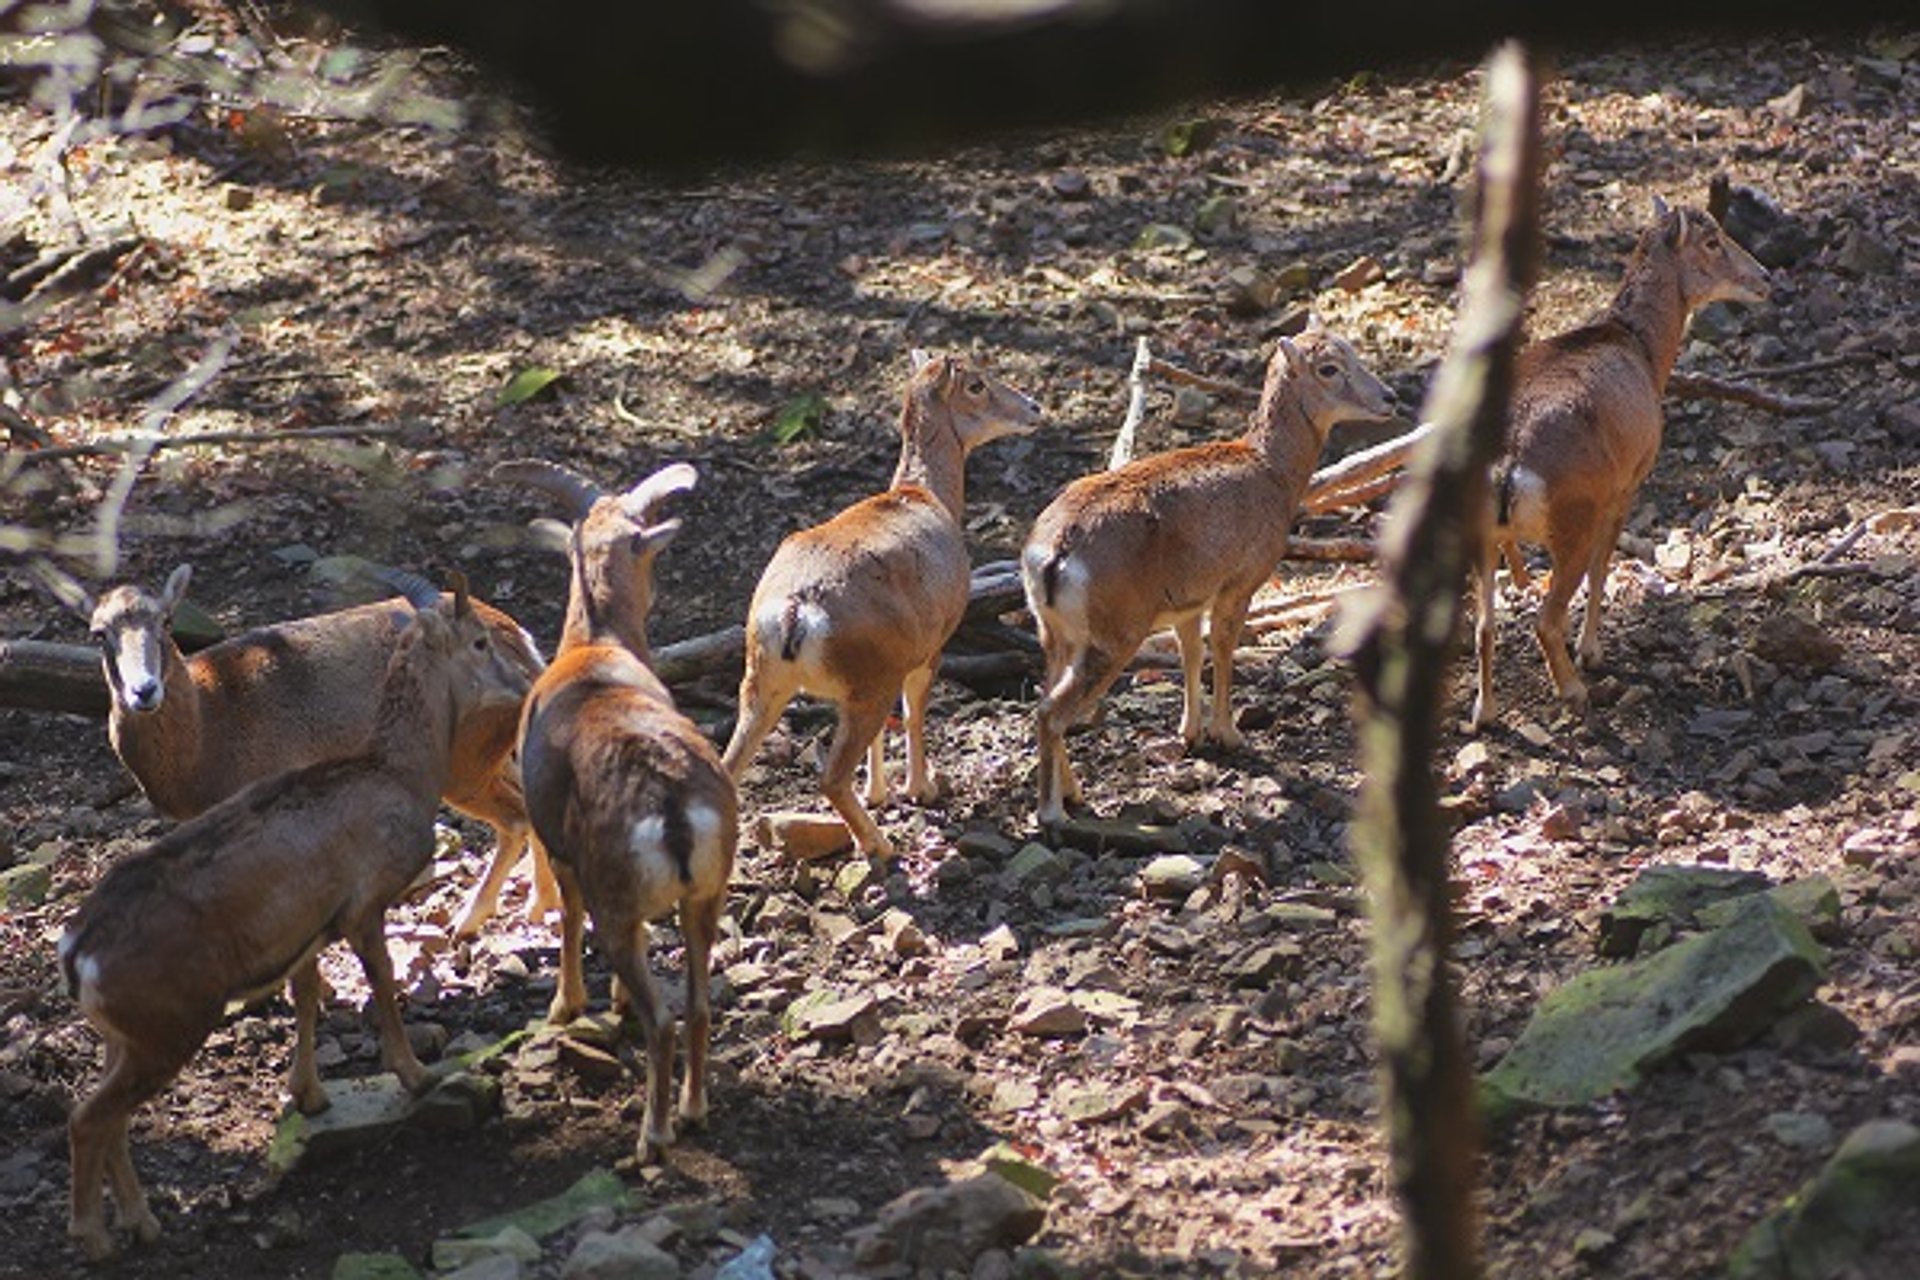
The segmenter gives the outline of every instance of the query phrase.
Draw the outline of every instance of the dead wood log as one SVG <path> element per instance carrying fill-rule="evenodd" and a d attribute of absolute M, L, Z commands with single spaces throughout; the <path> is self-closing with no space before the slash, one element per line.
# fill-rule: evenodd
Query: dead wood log
<path fill-rule="evenodd" d="M 104 720 L 108 712 L 108 700 L 97 651 L 85 646 L 26 640 L 0 640 L 0 707 L 71 713 Z"/>
<path fill-rule="evenodd" d="M 1413 1280 L 1472 1280 L 1483 1272 L 1475 1191 L 1478 1137 L 1471 1059 L 1464 1044 L 1450 956 L 1454 934 L 1446 827 L 1439 809 L 1433 761 L 1450 658 L 1467 594 L 1462 589 L 1475 542 L 1473 515 L 1487 499 L 1488 470 L 1500 445 L 1528 288 L 1538 265 L 1539 90 L 1531 60 L 1515 44 L 1497 51 L 1487 67 L 1480 161 L 1476 173 L 1474 250 L 1452 345 L 1430 388 L 1428 416 L 1440 425 L 1412 461 L 1381 538 L 1382 584 L 1348 612 L 1339 646 L 1353 658 L 1362 782 L 1350 838 L 1363 875 L 1371 927 L 1374 1027 L 1384 1086 L 1381 1110 L 1391 1152 L 1390 1177 L 1401 1205 L 1405 1276 Z"/>

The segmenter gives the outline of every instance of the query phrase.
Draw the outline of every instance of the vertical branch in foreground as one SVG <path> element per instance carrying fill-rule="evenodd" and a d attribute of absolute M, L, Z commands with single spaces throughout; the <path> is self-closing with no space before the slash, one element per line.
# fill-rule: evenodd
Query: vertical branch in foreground
<path fill-rule="evenodd" d="M 1469 1069 L 1449 964 L 1452 936 L 1447 837 L 1439 813 L 1432 767 L 1446 668 L 1463 610 L 1465 577 L 1507 404 L 1527 289 L 1537 266 L 1537 79 L 1527 54 L 1511 43 L 1497 51 L 1488 65 L 1475 209 L 1474 248 L 1450 351 L 1436 376 L 1423 416 L 1438 428 L 1416 451 L 1380 544 L 1383 579 L 1342 627 L 1342 645 L 1353 658 L 1357 677 L 1356 717 L 1363 774 L 1352 841 L 1366 884 L 1371 922 L 1376 1035 L 1383 1071 L 1383 1104 L 1395 1189 L 1402 1206 L 1406 1276 L 1414 1280 L 1459 1280 L 1481 1274 L 1476 1196 L 1477 1134 Z"/>

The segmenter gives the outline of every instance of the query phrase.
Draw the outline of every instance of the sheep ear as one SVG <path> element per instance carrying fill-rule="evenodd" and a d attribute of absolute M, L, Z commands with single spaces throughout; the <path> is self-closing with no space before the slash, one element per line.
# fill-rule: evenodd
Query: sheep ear
<path fill-rule="evenodd" d="M 1654 219 L 1663 220 L 1667 218 L 1671 211 L 1669 206 L 1660 195 L 1654 194 L 1651 198 L 1651 206 Z"/>
<path fill-rule="evenodd" d="M 1292 368 L 1303 368 L 1305 363 L 1304 359 L 1297 345 L 1288 337 L 1282 336 L 1279 341 L 1279 349 L 1283 353 L 1288 366 Z"/>
<path fill-rule="evenodd" d="M 1303 332 L 1310 333 L 1319 333 L 1327 331 L 1319 313 L 1315 310 L 1309 310 Z"/>
<path fill-rule="evenodd" d="M 184 600 L 193 571 L 191 565 L 183 563 L 174 569 L 168 578 L 162 590 L 161 600 L 164 607 L 170 613 Z"/>
<path fill-rule="evenodd" d="M 657 555 L 676 537 L 682 526 L 682 520 L 673 518 L 648 527 L 633 536 L 633 549 L 636 554 Z"/>
<path fill-rule="evenodd" d="M 916 375 L 922 371 L 933 358 L 930 353 L 923 349 L 914 348 L 909 351 L 910 368 L 911 373 Z"/>

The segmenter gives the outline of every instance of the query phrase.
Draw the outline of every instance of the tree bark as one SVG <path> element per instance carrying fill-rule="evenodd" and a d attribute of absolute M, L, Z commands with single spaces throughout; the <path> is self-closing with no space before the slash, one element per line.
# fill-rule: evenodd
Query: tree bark
<path fill-rule="evenodd" d="M 1471 1079 L 1450 965 L 1452 934 L 1446 827 L 1441 820 L 1432 765 L 1447 664 L 1459 626 L 1466 573 L 1506 410 L 1525 297 L 1537 260 L 1538 90 L 1527 55 L 1511 44 L 1496 52 L 1489 65 L 1476 206 L 1475 252 L 1451 349 L 1435 380 L 1425 415 L 1437 428 L 1415 453 L 1380 542 L 1383 581 L 1355 611 L 1341 636 L 1358 674 L 1356 712 L 1363 777 L 1352 841 L 1366 882 L 1372 933 L 1375 1030 L 1381 1061 L 1393 1183 L 1402 1207 L 1406 1275 L 1414 1280 L 1462 1280 L 1482 1274 L 1475 1191 L 1478 1138 Z"/>

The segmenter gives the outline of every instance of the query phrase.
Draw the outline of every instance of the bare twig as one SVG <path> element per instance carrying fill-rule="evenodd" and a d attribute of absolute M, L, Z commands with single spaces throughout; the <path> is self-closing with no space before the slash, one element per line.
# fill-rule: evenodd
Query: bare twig
<path fill-rule="evenodd" d="M 1129 393 L 1129 407 L 1115 440 L 1109 459 L 1108 470 L 1118 470 L 1133 459 L 1137 431 L 1145 415 L 1147 400 L 1145 373 L 1154 362 L 1146 336 L 1140 336 L 1137 341 L 1136 352 L 1128 377 Z"/>
<path fill-rule="evenodd" d="M 1428 393 L 1428 416 L 1440 425 L 1413 458 L 1381 539 L 1382 584 L 1347 611 L 1339 646 L 1353 657 L 1362 782 L 1351 839 L 1363 873 L 1371 925 L 1374 1024 L 1384 1083 L 1381 1111 L 1391 1150 L 1390 1175 L 1402 1210 L 1403 1274 L 1411 1280 L 1471 1280 L 1481 1274 L 1479 1216 L 1475 1201 L 1477 1131 L 1471 1063 L 1462 1038 L 1450 954 L 1454 934 L 1446 825 L 1440 813 L 1432 765 L 1450 650 L 1460 626 L 1466 572 L 1475 538 L 1472 514 L 1486 501 L 1487 473 L 1500 441 L 1525 306 L 1538 257 L 1539 93 L 1530 59 L 1514 44 L 1497 51 L 1487 68 L 1473 250 L 1452 343 Z"/>
<path fill-rule="evenodd" d="M 1147 371 L 1172 381 L 1192 386 L 1225 399 L 1238 400 L 1249 403 L 1257 403 L 1260 395 L 1259 390 L 1215 379 L 1195 373 L 1157 358 L 1150 358 L 1146 366 Z"/>
<path fill-rule="evenodd" d="M 414 424 L 370 424 L 353 426 L 339 425 L 259 431 L 226 431 L 162 437 L 130 436 L 81 444 L 62 446 L 34 451 L 26 456 L 34 460 L 126 454 L 137 452 L 152 453 L 184 447 L 222 445 L 244 446 L 267 443 L 310 440 L 376 438 L 406 435 L 412 432 Z"/>
<path fill-rule="evenodd" d="M 1858 351 L 1791 364 L 1760 367 L 1743 371 L 1745 376 L 1753 378 L 1772 378 L 1797 376 L 1854 365 L 1877 363 L 1881 357 L 1871 352 Z"/>
<path fill-rule="evenodd" d="M 1829 400 L 1812 400 L 1778 396 L 1743 384 L 1710 377 L 1676 372 L 1670 376 L 1666 389 L 1667 395 L 1683 399 L 1717 399 L 1744 404 L 1778 414 L 1801 416 L 1817 416 L 1837 409 L 1837 403 Z"/>

